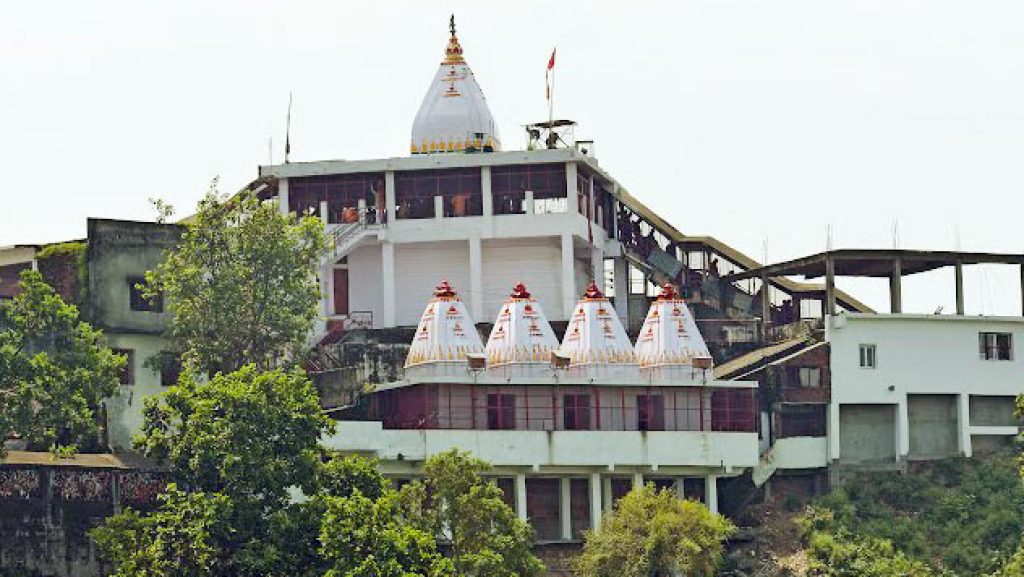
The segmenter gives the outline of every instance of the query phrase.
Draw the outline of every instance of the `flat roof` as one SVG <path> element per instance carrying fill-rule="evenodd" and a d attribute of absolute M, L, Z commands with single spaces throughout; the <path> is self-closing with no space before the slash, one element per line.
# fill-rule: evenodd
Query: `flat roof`
<path fill-rule="evenodd" d="M 826 264 L 830 259 L 834 264 L 834 275 L 839 276 L 886 278 L 891 277 L 894 261 L 899 260 L 901 264 L 901 274 L 905 276 L 956 265 L 991 264 L 1009 264 L 1024 265 L 1024 254 L 888 249 L 838 249 L 723 276 L 723 280 L 735 281 L 764 276 L 768 277 L 801 275 L 806 279 L 818 278 L 826 276 Z"/>

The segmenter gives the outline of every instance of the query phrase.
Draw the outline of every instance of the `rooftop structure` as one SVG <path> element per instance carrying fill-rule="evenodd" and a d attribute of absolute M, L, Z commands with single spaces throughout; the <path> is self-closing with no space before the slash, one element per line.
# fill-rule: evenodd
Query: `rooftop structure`
<path fill-rule="evenodd" d="M 570 372 L 573 376 L 595 378 L 606 378 L 613 375 L 628 376 L 636 372 L 636 356 L 626 333 L 608 298 L 604 296 L 592 280 L 574 310 L 560 348 L 560 353 L 570 358 Z"/>
<path fill-rule="evenodd" d="M 509 378 L 519 376 L 542 376 L 550 373 L 551 353 L 559 348 L 558 342 L 540 304 L 521 282 L 516 284 L 509 298 L 502 306 L 486 344 L 486 351 L 488 362 L 491 368 Z"/>
<path fill-rule="evenodd" d="M 445 51 L 445 56 L 424 98 L 413 124 L 410 148 L 412 154 L 427 154 L 461 152 L 487 152 L 500 150 L 501 146 L 496 125 L 487 104 L 486 99 L 463 55 L 463 49 L 456 35 L 454 16 L 451 17 L 449 41 Z"/>
<path fill-rule="evenodd" d="M 658 296 L 652 303 L 635 345 L 636 356 L 642 371 L 654 378 L 684 382 L 707 378 L 706 371 L 712 368 L 712 357 L 691 313 L 684 300 L 680 298 L 671 284 L 666 283 Z"/>
<path fill-rule="evenodd" d="M 433 297 L 426 306 L 407 357 L 405 367 L 407 372 L 427 376 L 460 375 L 465 373 L 468 367 L 467 355 L 483 353 L 483 346 L 475 325 L 462 300 L 455 292 L 447 281 L 442 281 L 437 287 Z"/>

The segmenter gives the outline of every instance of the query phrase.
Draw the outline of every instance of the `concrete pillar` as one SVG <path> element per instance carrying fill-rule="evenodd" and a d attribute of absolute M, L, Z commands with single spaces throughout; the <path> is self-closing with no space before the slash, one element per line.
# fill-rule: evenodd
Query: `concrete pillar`
<path fill-rule="evenodd" d="M 603 509 L 605 513 L 611 512 L 613 508 L 614 503 L 612 485 L 612 477 L 603 477 Z"/>
<path fill-rule="evenodd" d="M 958 447 L 960 454 L 969 458 L 973 456 L 972 440 L 970 430 L 970 395 L 966 393 L 962 393 L 957 396 L 957 403 L 958 417 L 957 421 L 959 437 L 958 438 Z"/>
<path fill-rule="evenodd" d="M 624 327 L 628 327 L 629 270 L 628 262 L 625 257 L 620 255 L 614 259 L 614 291 L 615 295 L 614 302 L 614 307 L 617 314 Z"/>
<path fill-rule="evenodd" d="M 955 265 L 956 314 L 961 316 L 965 314 L 964 299 L 963 268 L 962 263 L 958 262 Z"/>
<path fill-rule="evenodd" d="M 705 505 L 712 513 L 719 513 L 718 503 L 717 480 L 717 475 L 708 475 L 705 479 Z"/>
<path fill-rule="evenodd" d="M 685 490 L 685 477 L 677 477 L 675 480 L 674 486 L 676 494 L 679 499 L 686 499 Z"/>
<path fill-rule="evenodd" d="M 515 505 L 518 518 L 523 521 L 528 521 L 526 487 L 526 474 L 516 474 L 515 479 Z"/>
<path fill-rule="evenodd" d="M 278 182 L 278 194 L 277 198 L 279 210 L 281 214 L 287 214 L 290 212 L 289 207 L 289 183 L 288 179 L 280 179 Z"/>
<path fill-rule="evenodd" d="M 434 197 L 434 211 L 436 220 L 440 220 L 445 217 L 444 212 L 444 197 L 439 195 Z"/>
<path fill-rule="evenodd" d="M 840 427 L 840 404 L 833 400 L 828 407 L 828 416 L 826 425 L 826 429 L 829 448 L 828 457 L 830 461 L 835 461 L 841 458 Z"/>
<path fill-rule="evenodd" d="M 526 190 L 524 194 L 525 195 L 524 206 L 524 214 L 535 214 L 535 209 L 534 192 L 530 190 Z"/>
<path fill-rule="evenodd" d="M 907 398 L 906 394 L 900 393 L 901 397 L 898 402 L 897 411 L 897 424 L 896 428 L 897 440 L 897 452 L 898 460 L 903 460 L 908 457 L 910 448 L 909 421 L 909 414 Z"/>
<path fill-rule="evenodd" d="M 575 162 L 567 162 L 565 171 L 566 175 L 567 205 L 567 214 L 579 214 L 577 187 L 577 166 Z"/>
<path fill-rule="evenodd" d="M 890 279 L 890 303 L 891 313 L 896 314 L 902 313 L 902 298 L 901 291 L 902 263 L 901 259 L 897 258 L 892 261 L 892 269 Z"/>
<path fill-rule="evenodd" d="M 571 479 L 568 477 L 560 477 L 560 498 L 559 502 L 560 506 L 561 536 L 563 540 L 572 540 L 571 513 Z"/>
<path fill-rule="evenodd" d="M 605 278 L 604 271 L 604 253 L 602 249 L 596 246 L 591 246 L 591 258 L 592 274 L 595 281 L 603 292 L 604 290 L 604 282 Z"/>
<path fill-rule="evenodd" d="M 328 210 L 328 205 L 327 201 L 321 201 L 319 204 L 319 214 L 325 228 L 329 225 L 330 221 L 330 216 Z"/>
<path fill-rule="evenodd" d="M 590 490 L 590 524 L 592 530 L 596 530 L 600 525 L 602 514 L 602 481 L 600 473 L 591 473 L 589 486 Z"/>
<path fill-rule="evenodd" d="M 1020 270 L 1021 286 L 1021 296 L 1022 316 L 1024 316 L 1024 263 L 1019 266 Z"/>
<path fill-rule="evenodd" d="M 482 212 L 483 216 L 489 216 L 493 215 L 493 201 L 491 185 L 491 174 L 489 166 L 483 166 L 481 169 L 481 176 Z"/>
<path fill-rule="evenodd" d="M 763 330 L 767 331 L 767 329 L 771 323 L 771 289 L 769 279 L 766 273 L 761 273 L 761 290 L 762 294 L 761 305 L 761 313 Z"/>
<path fill-rule="evenodd" d="M 381 290 L 382 295 L 381 328 L 387 328 L 397 326 L 397 320 L 395 248 L 394 243 L 384 241 L 381 245 L 382 259 L 382 267 Z"/>
<path fill-rule="evenodd" d="M 395 186 L 395 174 L 392 170 L 385 173 L 385 209 L 388 216 L 386 220 L 389 222 L 393 222 L 397 217 L 396 187 Z"/>
<path fill-rule="evenodd" d="M 483 309 L 483 287 L 482 280 L 483 272 L 481 239 L 475 235 L 468 238 L 469 248 L 470 292 L 469 302 L 471 314 L 475 320 L 484 318 Z"/>
<path fill-rule="evenodd" d="M 563 309 L 563 313 L 562 317 L 566 320 L 570 319 L 577 298 L 575 282 L 574 257 L 574 248 L 573 237 L 570 232 L 561 234 L 561 278 Z"/>
<path fill-rule="evenodd" d="M 826 301 L 825 312 L 826 316 L 834 316 L 836 312 L 835 283 L 835 265 L 834 261 L 830 256 L 826 256 Z"/>
<path fill-rule="evenodd" d="M 634 472 L 632 478 L 632 488 L 635 489 L 642 487 L 644 483 L 644 478 L 643 473 L 639 472 Z"/>

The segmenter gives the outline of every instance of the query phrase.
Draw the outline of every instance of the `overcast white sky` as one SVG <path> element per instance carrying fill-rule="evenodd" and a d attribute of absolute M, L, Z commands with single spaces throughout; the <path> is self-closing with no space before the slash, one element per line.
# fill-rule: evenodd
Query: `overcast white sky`
<path fill-rule="evenodd" d="M 229 192 L 247 183 L 268 160 L 268 137 L 275 137 L 275 163 L 281 160 L 288 90 L 294 91 L 292 160 L 358 159 L 406 155 L 413 116 L 443 54 L 449 13 L 455 13 L 465 54 L 490 102 L 507 149 L 524 147 L 521 124 L 546 118 L 544 68 L 552 47 L 558 45 L 556 115 L 580 121 L 579 137 L 594 139 L 600 163 L 635 195 L 686 233 L 714 235 L 760 260 L 765 246 L 772 262 L 823 250 L 827 223 L 833 226 L 835 247 L 892 247 L 895 221 L 903 248 L 954 249 L 957 228 L 963 250 L 1024 252 L 1024 2 L 1004 1 L 873 0 L 612 2 L 305 2 L 96 0 L 10 3 L 0 21 L 0 162 L 4 183 L 0 208 L 0 245 L 84 237 L 86 216 L 150 220 L 154 214 L 146 199 L 161 196 L 186 215 L 215 175 Z M 1007 267 L 986 267 L 967 271 L 968 313 L 1020 314 L 1020 273 Z M 933 273 L 904 280 L 905 309 L 918 313 L 953 309 L 952 273 Z M 885 282 L 839 283 L 878 308 L 888 307 Z"/>

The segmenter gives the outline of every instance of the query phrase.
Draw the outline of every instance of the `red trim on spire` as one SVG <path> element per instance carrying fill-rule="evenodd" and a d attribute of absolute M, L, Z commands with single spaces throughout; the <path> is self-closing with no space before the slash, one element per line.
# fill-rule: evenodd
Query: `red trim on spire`
<path fill-rule="evenodd" d="M 675 290 L 671 283 L 665 283 L 662 287 L 660 293 L 657 298 L 658 301 L 674 300 L 678 300 L 678 295 Z"/>
<path fill-rule="evenodd" d="M 595 281 L 593 279 L 586 289 L 584 294 L 584 298 L 590 300 L 599 299 L 603 299 L 604 296 L 597 286 Z"/>
<path fill-rule="evenodd" d="M 516 299 L 530 299 L 531 295 L 528 291 L 523 283 L 521 281 L 515 285 L 511 294 L 511 298 Z"/>
<path fill-rule="evenodd" d="M 457 296 L 457 295 L 447 280 L 442 280 L 440 284 L 436 287 L 434 295 L 439 298 L 452 298 Z"/>

